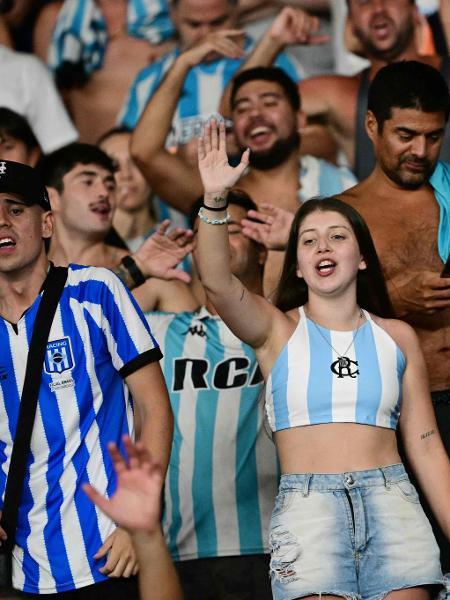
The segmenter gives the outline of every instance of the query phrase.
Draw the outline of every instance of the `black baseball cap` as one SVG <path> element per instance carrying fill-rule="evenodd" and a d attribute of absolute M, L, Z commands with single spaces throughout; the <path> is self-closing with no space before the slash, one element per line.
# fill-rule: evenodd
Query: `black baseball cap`
<path fill-rule="evenodd" d="M 37 171 L 33 168 L 25 164 L 7 160 L 2 160 L 0 163 L 0 192 L 19 194 L 28 205 L 37 204 L 47 211 L 51 209 L 48 193 Z"/>

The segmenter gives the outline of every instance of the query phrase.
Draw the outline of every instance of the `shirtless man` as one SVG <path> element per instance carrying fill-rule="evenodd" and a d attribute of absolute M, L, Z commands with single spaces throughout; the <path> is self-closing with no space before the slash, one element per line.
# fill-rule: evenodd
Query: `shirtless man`
<path fill-rule="evenodd" d="M 113 127 L 118 113 L 125 99 L 127 91 L 138 71 L 151 62 L 170 47 L 171 42 L 162 42 L 152 46 L 148 40 L 131 36 L 127 13 L 127 9 L 132 0 L 92 0 L 89 4 L 96 5 L 106 24 L 107 42 L 102 66 L 91 73 L 87 80 L 80 86 L 75 86 L 65 90 L 65 99 L 73 117 L 82 141 L 94 143 L 106 131 Z M 63 11 L 69 12 L 75 3 L 69 6 L 69 2 L 54 2 L 44 6 L 36 22 L 34 34 L 34 52 L 45 61 L 47 60 L 54 30 L 63 15 Z M 164 39 L 173 33 L 165 6 L 166 2 L 161 2 L 161 21 L 164 25 L 164 30 L 155 32 L 155 39 Z"/>
<path fill-rule="evenodd" d="M 448 224 L 450 212 L 449 189 L 450 165 L 437 161 L 450 109 L 450 98 L 445 81 L 435 70 L 421 63 L 408 61 L 389 65 L 378 72 L 370 87 L 366 122 L 367 132 L 373 144 L 377 161 L 374 170 L 368 178 L 338 197 L 355 207 L 362 215 L 370 228 L 386 277 L 390 294 L 398 317 L 410 323 L 418 334 L 427 364 L 433 401 L 442 437 L 449 453 L 450 442 L 450 278 L 441 278 L 440 274 L 450 252 L 450 233 Z M 447 542 L 441 549 L 443 568 L 450 572 L 450 551 Z"/>
<path fill-rule="evenodd" d="M 348 0 L 350 22 L 353 30 L 370 62 L 370 70 L 351 76 L 334 75 L 311 77 L 300 82 L 299 86 L 302 99 L 302 108 L 309 119 L 320 120 L 326 125 L 338 145 L 344 153 L 348 163 L 359 180 L 365 177 L 371 172 L 374 163 L 365 160 L 371 152 L 371 147 L 368 141 L 363 146 L 355 142 L 358 131 L 357 122 L 358 96 L 361 85 L 367 86 L 379 69 L 390 62 L 404 60 L 418 60 L 441 69 L 442 58 L 437 56 L 419 56 L 415 45 L 414 32 L 414 25 L 418 15 L 414 0 Z M 285 47 L 282 37 L 278 36 L 260 44 L 249 59 L 249 64 L 269 64 L 273 57 Z M 362 98 L 360 112 L 360 131 L 364 132 L 365 102 Z M 445 141 L 446 154 L 441 156 L 446 160 L 450 160 L 450 142 Z"/>

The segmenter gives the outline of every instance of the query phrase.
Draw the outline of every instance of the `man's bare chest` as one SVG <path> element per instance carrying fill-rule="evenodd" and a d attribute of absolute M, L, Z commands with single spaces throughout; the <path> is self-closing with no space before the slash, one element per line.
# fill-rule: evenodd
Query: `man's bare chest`
<path fill-rule="evenodd" d="M 433 196 L 427 194 L 422 201 L 392 203 L 381 200 L 377 205 L 377 209 L 361 210 L 370 230 L 387 279 L 391 278 L 406 271 L 420 271 L 424 270 L 439 271 L 442 267 L 442 262 L 439 257 L 437 247 L 437 240 L 439 220 L 439 208 Z"/>

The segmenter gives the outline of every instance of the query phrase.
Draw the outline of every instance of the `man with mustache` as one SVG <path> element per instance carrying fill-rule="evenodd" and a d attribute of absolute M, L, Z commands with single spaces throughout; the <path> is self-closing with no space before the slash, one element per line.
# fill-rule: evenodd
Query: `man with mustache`
<path fill-rule="evenodd" d="M 450 276 L 440 277 L 443 266 L 450 254 L 450 164 L 438 161 L 439 154 L 450 109 L 450 98 L 446 82 L 433 67 L 414 61 L 406 61 L 385 66 L 376 74 L 369 91 L 366 124 L 367 132 L 373 144 L 376 160 L 375 168 L 367 179 L 339 196 L 360 211 L 370 228 L 386 277 L 389 291 L 397 316 L 409 322 L 418 334 L 425 357 L 430 379 L 430 388 L 440 431 L 448 452 L 450 452 L 450 346 L 448 341 L 450 333 Z M 450 572 L 450 548 L 443 535 L 435 530 L 441 549 L 441 559 L 444 572 Z"/>
<path fill-rule="evenodd" d="M 185 299 L 194 308 L 191 297 L 177 280 L 190 281 L 187 273 L 175 268 L 188 252 L 189 231 L 174 229 L 169 235 L 165 235 L 168 225 L 167 221 L 131 255 L 126 247 L 109 244 L 112 223 L 116 202 L 115 163 L 102 149 L 89 144 L 73 143 L 45 157 L 40 164 L 40 169 L 51 200 L 54 223 L 54 234 L 50 243 L 49 258 L 57 265 L 66 265 L 72 263 L 104 267 L 113 270 L 132 291 L 143 311 L 149 303 L 158 308 L 161 301 L 168 310 L 177 310 L 180 302 L 184 304 Z M 113 242 L 119 244 L 121 240 L 116 233 Z M 161 279 L 175 279 L 169 282 Z M 152 277 L 162 278 L 157 280 Z"/>

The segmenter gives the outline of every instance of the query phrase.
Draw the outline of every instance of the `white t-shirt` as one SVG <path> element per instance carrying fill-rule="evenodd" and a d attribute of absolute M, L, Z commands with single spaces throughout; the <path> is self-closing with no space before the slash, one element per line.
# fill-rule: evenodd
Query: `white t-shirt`
<path fill-rule="evenodd" d="M 0 79 L 2 83 L 0 87 L 0 106 L 13 110 L 26 118 L 34 133 L 44 153 L 48 153 L 78 139 L 78 134 L 66 110 L 55 85 L 50 71 L 41 60 L 30 54 L 20 53 L 0 45 Z"/>

